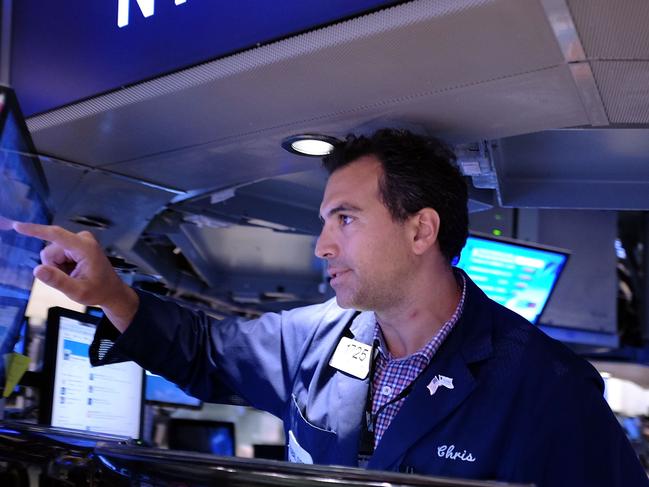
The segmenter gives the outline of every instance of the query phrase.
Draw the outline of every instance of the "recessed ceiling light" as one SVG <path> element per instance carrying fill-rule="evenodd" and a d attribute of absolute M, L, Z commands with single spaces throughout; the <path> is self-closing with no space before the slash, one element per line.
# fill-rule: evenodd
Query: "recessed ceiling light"
<path fill-rule="evenodd" d="M 332 137 L 314 134 L 301 134 L 286 138 L 282 143 L 282 147 L 288 151 L 298 155 L 316 157 L 322 157 L 332 152 L 333 149 L 338 140 Z"/>

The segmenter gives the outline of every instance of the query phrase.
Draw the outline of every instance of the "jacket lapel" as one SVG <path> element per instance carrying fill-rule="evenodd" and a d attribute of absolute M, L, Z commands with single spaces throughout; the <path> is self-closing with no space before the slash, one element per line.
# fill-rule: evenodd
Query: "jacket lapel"
<path fill-rule="evenodd" d="M 469 364 L 485 359 L 491 355 L 491 313 L 487 313 L 484 305 L 487 297 L 466 277 L 467 291 L 464 310 L 459 321 L 417 381 L 413 389 L 381 439 L 368 467 L 376 469 L 391 469 L 398 460 L 421 438 L 442 422 L 446 418 L 468 398 L 476 386 L 476 382 L 469 368 Z M 444 382 L 432 393 L 427 387 L 435 377 Z M 449 381 L 439 376 L 452 379 L 452 389 L 445 386 Z"/>
<path fill-rule="evenodd" d="M 362 380 L 352 376 L 336 370 L 333 378 L 334 382 L 336 403 L 329 406 L 336 411 L 337 418 L 336 423 L 336 430 L 338 434 L 338 464 L 356 466 L 358 459 L 359 432 L 368 393 L 369 378 Z M 354 340 L 371 345 L 373 337 L 375 320 L 373 312 L 363 312 L 355 318 L 350 328 Z"/>
<path fill-rule="evenodd" d="M 441 422 L 469 396 L 475 387 L 475 381 L 463 359 L 459 354 L 447 354 L 442 360 L 434 359 L 424 372 L 419 378 L 414 388 L 403 404 L 401 408 L 381 439 L 369 464 L 369 468 L 387 469 L 405 453 L 415 443 Z M 453 389 L 440 385 L 432 396 L 427 386 L 435 377 L 440 375 L 452 379 Z"/>

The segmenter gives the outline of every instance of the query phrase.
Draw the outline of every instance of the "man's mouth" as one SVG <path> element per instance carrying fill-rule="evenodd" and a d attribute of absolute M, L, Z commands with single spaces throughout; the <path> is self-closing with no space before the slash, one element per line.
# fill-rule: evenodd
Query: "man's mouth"
<path fill-rule="evenodd" d="M 351 270 L 349 269 L 329 269 L 328 272 L 330 279 L 330 283 L 333 283 L 332 284 L 345 274 Z"/>

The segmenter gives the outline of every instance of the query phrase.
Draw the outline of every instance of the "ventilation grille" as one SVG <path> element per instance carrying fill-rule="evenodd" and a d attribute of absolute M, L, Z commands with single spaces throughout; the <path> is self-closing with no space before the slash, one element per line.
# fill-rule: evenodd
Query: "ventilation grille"
<path fill-rule="evenodd" d="M 567 0 L 582 43 L 588 57 L 595 60 L 649 60 L 649 3 L 645 0 Z"/>
<path fill-rule="evenodd" d="M 649 124 L 649 61 L 600 61 L 591 63 L 594 75 L 598 83 L 599 89 L 610 120 L 612 124 Z"/>

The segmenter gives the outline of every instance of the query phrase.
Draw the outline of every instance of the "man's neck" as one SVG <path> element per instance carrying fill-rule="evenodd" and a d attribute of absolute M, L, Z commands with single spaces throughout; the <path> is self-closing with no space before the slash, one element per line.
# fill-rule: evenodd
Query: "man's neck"
<path fill-rule="evenodd" d="M 393 357 L 398 358 L 407 356 L 416 352 L 426 345 L 439 331 L 444 324 L 451 318 L 460 300 L 461 294 L 456 278 L 450 266 L 446 266 L 433 274 L 434 278 L 427 278 L 427 283 L 421 283 L 407 296 L 403 299 L 398 307 L 376 312 L 376 317 L 388 348 Z"/>

